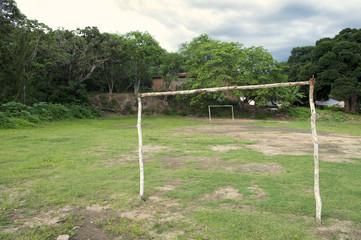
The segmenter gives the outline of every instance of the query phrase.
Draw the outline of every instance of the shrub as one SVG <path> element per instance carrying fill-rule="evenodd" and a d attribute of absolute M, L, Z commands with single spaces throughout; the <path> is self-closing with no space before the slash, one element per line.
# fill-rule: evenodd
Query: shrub
<path fill-rule="evenodd" d="M 73 118 L 73 117 L 70 110 L 66 107 L 64 105 L 58 104 L 48 104 L 48 109 L 49 113 L 53 120 L 60 120 L 69 119 Z"/>
<path fill-rule="evenodd" d="M 69 105 L 69 108 L 73 117 L 82 119 L 83 118 L 93 118 L 98 117 L 102 115 L 99 109 L 95 107 L 86 106 L 74 105 Z"/>
<path fill-rule="evenodd" d="M 256 118 L 254 119 L 265 120 L 269 119 L 268 115 L 265 113 L 256 113 L 254 117 Z"/>
<path fill-rule="evenodd" d="M 41 121 L 49 121 L 53 120 L 53 119 L 49 110 L 49 108 L 48 103 L 44 102 L 41 102 L 33 104 L 33 108 L 32 112 L 37 115 L 38 115 Z"/>
<path fill-rule="evenodd" d="M 13 121 L 16 126 L 16 128 L 29 127 L 33 127 L 35 124 L 26 120 L 27 119 L 17 118 L 12 118 L 11 120 Z"/>
<path fill-rule="evenodd" d="M 6 116 L 11 117 L 25 118 L 29 115 L 31 115 L 29 111 L 31 111 L 31 107 L 25 105 L 20 103 L 14 102 L 11 102 L 3 104 L 0 107 L 0 111 L 4 113 Z"/>
<path fill-rule="evenodd" d="M 34 124 L 39 123 L 44 121 L 48 121 L 68 119 L 77 118 L 92 118 L 101 116 L 100 110 L 94 107 L 89 106 L 85 106 L 73 105 L 65 106 L 61 104 L 53 104 L 44 102 L 36 103 L 32 107 L 19 103 L 14 102 L 11 102 L 0 105 L 0 129 L 11 128 L 27 127 L 34 126 Z"/>
<path fill-rule="evenodd" d="M 310 115 L 311 113 L 309 108 L 301 107 L 297 107 L 299 108 L 283 108 L 281 109 L 281 113 L 285 113 L 285 114 L 290 116 L 294 119 L 304 120 L 308 120 L 310 117 Z"/>
<path fill-rule="evenodd" d="M 0 112 L 0 129 L 16 128 L 16 125 L 12 119 L 8 117 L 2 112 Z"/>

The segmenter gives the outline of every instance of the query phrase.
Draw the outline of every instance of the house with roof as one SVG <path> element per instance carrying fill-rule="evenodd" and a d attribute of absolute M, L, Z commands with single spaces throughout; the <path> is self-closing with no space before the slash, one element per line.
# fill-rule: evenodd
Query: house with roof
<path fill-rule="evenodd" d="M 324 106 L 333 107 L 331 106 L 343 108 L 345 107 L 345 103 L 344 101 L 340 101 L 336 99 L 332 98 L 330 98 L 326 101 L 316 101 L 315 104 L 317 106 Z"/>

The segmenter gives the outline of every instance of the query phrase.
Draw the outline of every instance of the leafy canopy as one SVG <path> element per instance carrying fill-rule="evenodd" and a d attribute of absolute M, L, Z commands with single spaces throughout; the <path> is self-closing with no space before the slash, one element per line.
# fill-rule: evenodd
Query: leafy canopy
<path fill-rule="evenodd" d="M 242 44 L 235 42 L 225 42 L 212 39 L 206 34 L 203 34 L 195 38 L 190 43 L 182 43 L 180 53 L 185 57 L 185 67 L 190 73 L 190 77 L 187 83 L 189 89 L 226 86 L 238 85 L 240 86 L 247 85 L 266 84 L 287 81 L 287 76 L 282 73 L 282 66 L 274 60 L 271 54 L 262 47 L 255 47 L 245 48 Z M 281 88 L 275 88 L 273 89 L 265 89 L 241 91 L 233 91 L 227 94 L 237 97 L 243 96 L 244 101 L 254 100 L 260 105 L 265 105 L 270 101 L 281 101 L 283 100 L 292 101 L 291 89 Z M 201 94 L 193 97 L 192 104 L 199 103 L 204 95 L 210 96 L 210 94 Z M 213 98 L 226 98 L 224 93 L 211 94 Z"/>
<path fill-rule="evenodd" d="M 327 99 L 331 97 L 346 101 L 346 110 L 354 112 L 361 93 L 361 29 L 354 29 L 346 28 L 333 38 L 324 38 L 317 41 L 315 47 L 310 47 L 294 48 L 288 61 L 290 65 L 290 78 L 297 80 L 306 79 L 314 74 L 317 78 L 316 91 L 316 95 L 317 99 Z M 304 50 L 305 54 L 299 54 L 293 55 L 300 50 Z"/>

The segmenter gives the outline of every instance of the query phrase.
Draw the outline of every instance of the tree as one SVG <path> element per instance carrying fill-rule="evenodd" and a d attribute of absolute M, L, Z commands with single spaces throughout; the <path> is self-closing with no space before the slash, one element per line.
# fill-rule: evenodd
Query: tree
<path fill-rule="evenodd" d="M 305 79 L 300 77 L 304 77 L 300 74 L 301 69 L 300 68 L 306 63 L 311 61 L 312 55 L 311 53 L 314 47 L 312 46 L 306 46 L 304 47 L 296 47 L 292 49 L 291 54 L 291 55 L 288 60 L 288 64 L 289 68 L 287 72 L 289 81 L 293 82 L 300 81 L 304 81 Z M 307 79 L 310 77 L 306 78 Z"/>
<path fill-rule="evenodd" d="M 159 67 L 157 73 L 157 75 L 161 77 L 166 85 L 168 90 L 169 89 L 171 82 L 178 79 L 178 75 L 179 73 L 183 73 L 185 71 L 184 64 L 184 60 L 183 56 L 179 53 L 176 52 L 172 53 L 165 52 L 161 57 L 161 59 Z"/>
<path fill-rule="evenodd" d="M 17 89 L 14 100 L 20 100 L 20 98 L 25 105 L 26 102 L 26 96 L 28 85 L 31 79 L 31 69 L 35 61 L 42 39 L 46 33 L 50 29 L 45 25 L 40 23 L 35 20 L 30 20 L 26 18 L 18 21 L 16 26 L 13 31 L 9 34 L 9 38 L 11 41 L 6 44 L 6 48 L 12 61 L 12 75 L 16 89 Z"/>
<path fill-rule="evenodd" d="M 126 58 L 126 53 L 124 49 L 124 39 L 122 36 L 111 34 L 104 34 L 105 38 L 101 45 L 102 50 L 104 53 L 104 57 L 108 60 L 105 61 L 102 69 L 103 71 L 103 75 L 106 81 L 108 88 L 108 93 L 112 95 L 115 84 L 121 80 L 123 75 L 125 66 Z"/>
<path fill-rule="evenodd" d="M 317 41 L 315 46 L 311 48 L 305 47 L 311 49 L 311 52 L 306 54 L 306 57 L 301 61 L 292 61 L 295 59 L 291 56 L 289 60 L 290 65 L 290 69 L 296 69 L 297 73 L 295 74 L 290 72 L 291 77 L 297 75 L 296 79 L 308 79 L 310 76 L 315 75 L 317 79 L 317 83 L 315 87 L 315 94 L 318 99 L 327 99 L 331 97 L 346 101 L 346 111 L 352 112 L 356 112 L 356 107 L 361 91 L 361 29 L 354 29 L 346 28 L 333 38 L 324 38 Z M 294 52 L 301 48 L 294 48 Z"/>
<path fill-rule="evenodd" d="M 11 0 L 0 0 L 0 33 L 3 37 L 4 34 L 10 33 L 9 32 L 15 25 L 16 21 L 24 18 L 24 17 L 21 13 L 16 4 L 15 1 Z"/>
<path fill-rule="evenodd" d="M 274 60 L 271 54 L 266 51 L 261 47 L 257 47 L 245 48 L 242 44 L 233 42 L 224 42 L 212 39 L 207 34 L 203 34 L 198 37 L 194 38 L 191 42 L 182 44 L 180 52 L 186 60 L 186 66 L 191 73 L 193 77 L 188 80 L 187 85 L 190 89 L 213 87 L 237 85 L 250 85 L 283 82 L 287 80 L 286 75 L 281 73 L 282 69 L 281 65 Z M 280 101 L 282 97 L 290 96 L 289 90 L 281 89 L 260 89 L 256 90 L 234 91 L 229 94 L 238 97 L 242 96 L 245 102 L 252 100 L 257 101 L 259 105 L 265 105 L 269 101 Z M 192 96 L 192 104 L 199 103 L 204 94 Z M 224 92 L 212 94 L 213 98 L 225 98 Z"/>
<path fill-rule="evenodd" d="M 96 27 L 87 27 L 83 29 L 77 29 L 76 31 L 58 30 L 54 32 L 58 51 L 57 62 L 64 67 L 67 74 L 67 85 L 70 86 L 72 81 L 76 82 L 80 84 L 91 78 L 92 75 L 96 68 L 101 67 L 104 62 L 108 60 L 103 54 L 101 46 L 103 36 L 100 33 Z"/>
<path fill-rule="evenodd" d="M 21 13 L 16 4 L 14 0 L 0 0 L 0 62 L 0 86 L 1 84 L 0 93 L 0 101 L 14 100 L 13 97 L 14 94 L 12 84 L 12 70 L 11 72 L 12 64 L 12 60 L 9 52 L 7 48 L 8 43 L 11 42 L 11 33 L 15 30 L 16 22 L 20 20 L 24 17 Z"/>
<path fill-rule="evenodd" d="M 131 83 L 134 87 L 134 92 L 136 95 L 139 91 L 141 84 L 146 85 L 146 84 L 151 85 L 150 81 L 155 70 L 155 67 L 159 64 L 160 58 L 164 51 L 159 44 L 149 33 L 145 32 L 133 31 L 125 34 L 125 46 L 127 54 L 127 63 L 126 63 L 128 71 L 127 72 Z"/>

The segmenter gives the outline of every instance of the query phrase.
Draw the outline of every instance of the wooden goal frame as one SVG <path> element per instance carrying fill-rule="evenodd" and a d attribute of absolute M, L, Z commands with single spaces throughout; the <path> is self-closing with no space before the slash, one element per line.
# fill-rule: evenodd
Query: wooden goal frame
<path fill-rule="evenodd" d="M 309 101 L 311 113 L 311 127 L 313 140 L 314 150 L 314 192 L 316 203 L 316 219 L 319 224 L 321 224 L 321 219 L 322 203 L 320 195 L 319 182 L 319 170 L 318 147 L 318 140 L 316 128 L 316 113 L 313 96 L 314 94 L 314 89 L 315 79 L 313 76 L 309 81 L 295 82 L 279 83 L 258 85 L 240 86 L 233 86 L 210 88 L 195 89 L 191 90 L 175 91 L 162 92 L 144 93 L 138 93 L 137 97 L 138 103 L 138 112 L 137 127 L 138 131 L 139 155 L 140 181 L 140 193 L 139 195 L 140 199 L 145 200 L 144 193 L 144 171 L 143 154 L 142 131 L 141 127 L 142 105 L 142 98 L 156 96 L 160 96 L 181 95 L 198 93 L 205 92 L 213 92 L 231 90 L 236 90 L 257 89 L 264 88 L 285 87 L 305 85 L 309 85 Z"/>

